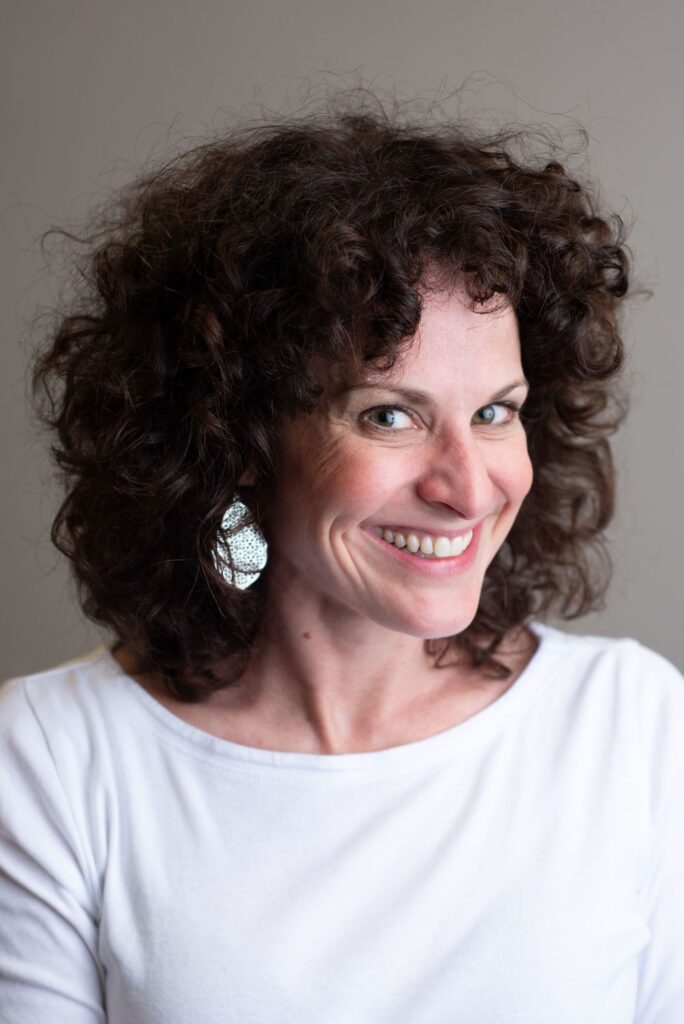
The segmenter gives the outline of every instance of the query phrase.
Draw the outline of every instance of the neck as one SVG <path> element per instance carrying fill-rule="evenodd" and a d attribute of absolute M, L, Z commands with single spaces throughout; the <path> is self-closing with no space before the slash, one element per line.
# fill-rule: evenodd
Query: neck
<path fill-rule="evenodd" d="M 329 606 L 320 598 L 314 608 L 304 600 L 277 600 L 270 600 L 259 643 L 237 688 L 216 694 L 216 701 L 261 721 L 261 735 L 277 735 L 292 748 L 324 753 L 338 753 L 377 749 L 418 739 L 457 724 L 499 696 L 512 683 L 534 652 L 534 638 L 528 633 L 520 635 L 501 658 L 512 670 L 507 680 L 489 680 L 450 653 L 446 669 L 436 669 L 422 639 L 395 632 L 365 618 Z"/>

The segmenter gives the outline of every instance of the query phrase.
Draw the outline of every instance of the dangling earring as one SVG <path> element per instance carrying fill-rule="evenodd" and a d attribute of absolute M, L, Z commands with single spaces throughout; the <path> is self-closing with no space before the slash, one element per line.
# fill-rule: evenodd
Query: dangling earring
<path fill-rule="evenodd" d="M 256 525 L 251 524 L 240 529 L 226 540 L 218 538 L 216 568 L 228 583 L 241 589 L 246 589 L 258 579 L 266 565 L 268 548 L 265 538 Z M 229 532 L 237 527 L 250 509 L 237 497 L 226 511 L 222 520 L 221 529 Z M 235 568 L 231 570 L 231 561 Z"/>

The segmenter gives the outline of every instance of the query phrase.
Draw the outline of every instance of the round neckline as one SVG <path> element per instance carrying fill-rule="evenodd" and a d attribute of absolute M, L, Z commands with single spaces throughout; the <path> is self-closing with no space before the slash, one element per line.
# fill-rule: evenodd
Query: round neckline
<path fill-rule="evenodd" d="M 549 664 L 558 654 L 560 649 L 553 639 L 563 634 L 545 624 L 533 622 L 527 624 L 538 641 L 537 648 L 528 663 L 515 680 L 500 696 L 470 717 L 451 727 L 418 740 L 373 751 L 330 754 L 275 750 L 250 746 L 216 736 L 185 721 L 150 694 L 120 666 L 109 647 L 105 645 L 93 653 L 103 658 L 110 671 L 123 685 L 140 713 L 160 731 L 190 753 L 248 770 L 294 770 L 300 772 L 376 772 L 409 770 L 449 759 L 494 733 L 514 715 L 519 714 L 547 675 Z"/>

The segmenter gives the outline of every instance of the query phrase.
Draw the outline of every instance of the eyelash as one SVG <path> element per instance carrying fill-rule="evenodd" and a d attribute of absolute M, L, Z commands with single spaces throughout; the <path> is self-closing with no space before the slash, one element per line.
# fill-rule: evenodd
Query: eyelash
<path fill-rule="evenodd" d="M 520 404 L 509 400 L 502 400 L 490 403 L 482 408 L 486 408 L 498 406 L 508 409 L 513 414 L 512 417 L 501 424 L 493 424 L 496 426 L 502 426 L 518 416 L 522 408 Z"/>
<path fill-rule="evenodd" d="M 393 403 L 375 406 L 365 411 L 362 415 L 365 418 L 376 412 L 391 410 L 398 410 L 413 418 L 412 410 L 400 404 Z M 500 406 L 506 408 L 516 417 L 520 413 L 522 406 L 510 400 L 502 400 L 480 407 L 483 409 L 493 406 Z M 388 427 L 384 427 L 377 424 L 369 424 L 376 429 L 385 432 L 397 432 Z M 502 426 L 511 421 L 507 420 L 503 424 L 492 424 L 495 426 Z"/>

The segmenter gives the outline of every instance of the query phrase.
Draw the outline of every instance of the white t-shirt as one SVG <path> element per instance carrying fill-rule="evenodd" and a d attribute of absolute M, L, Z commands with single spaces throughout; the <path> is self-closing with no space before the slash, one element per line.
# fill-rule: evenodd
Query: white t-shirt
<path fill-rule="evenodd" d="M 542 643 L 527 669 L 501 697 L 463 723 L 423 740 L 374 752 L 329 755 L 267 751 L 215 738 L 175 717 L 122 671 L 106 647 L 49 671 L 7 681 L 0 691 L 0 1019 L 3 1024 L 374 1024 L 682 1024 L 684 1020 L 684 679 L 670 663 L 634 641 L 580 638 L 534 625 Z"/>

